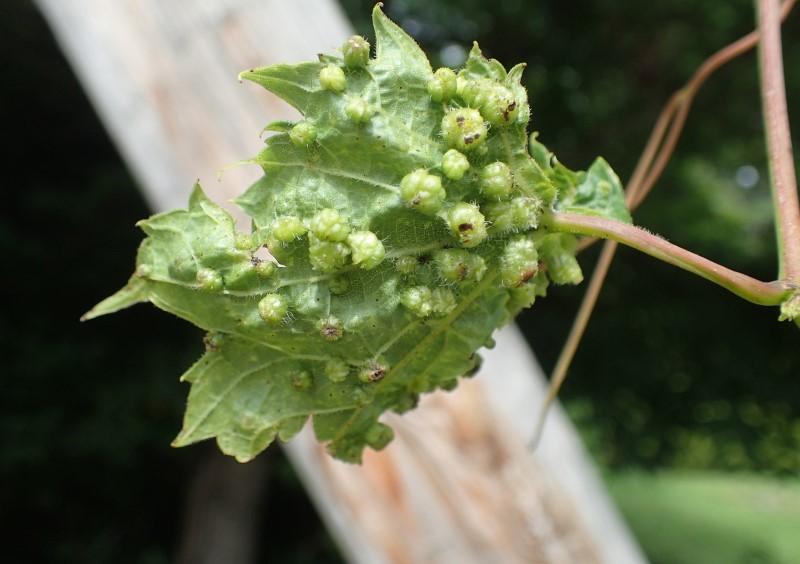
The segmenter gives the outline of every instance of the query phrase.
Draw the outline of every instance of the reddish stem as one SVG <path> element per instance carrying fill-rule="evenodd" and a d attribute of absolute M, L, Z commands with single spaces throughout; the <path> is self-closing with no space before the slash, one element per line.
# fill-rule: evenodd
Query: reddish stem
<path fill-rule="evenodd" d="M 767 146 L 777 233 L 779 248 L 780 278 L 793 283 L 800 283 L 800 210 L 788 118 L 781 45 L 780 12 L 780 0 L 758 0 L 758 15 L 761 37 L 759 55 L 761 74 L 761 90 Z"/>
<path fill-rule="evenodd" d="M 613 240 L 641 251 L 663 261 L 703 277 L 729 290 L 735 294 L 753 303 L 761 305 L 779 305 L 788 296 L 792 285 L 782 282 L 764 282 L 730 269 L 667 241 L 638 227 L 618 221 L 600 217 L 572 213 L 554 212 L 549 214 L 545 220 L 545 224 L 557 231 L 594 236 Z"/>

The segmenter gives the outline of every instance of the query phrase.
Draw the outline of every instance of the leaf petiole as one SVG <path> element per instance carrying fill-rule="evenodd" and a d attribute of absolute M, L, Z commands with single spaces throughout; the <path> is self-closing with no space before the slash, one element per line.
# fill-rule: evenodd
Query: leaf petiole
<path fill-rule="evenodd" d="M 765 282 L 730 269 L 676 245 L 639 227 L 611 219 L 566 212 L 549 212 L 543 215 L 542 224 L 552 230 L 613 240 L 643 252 L 653 257 L 698 275 L 725 288 L 746 300 L 759 305 L 780 305 L 789 296 L 793 289 L 790 284 L 781 281 Z"/>

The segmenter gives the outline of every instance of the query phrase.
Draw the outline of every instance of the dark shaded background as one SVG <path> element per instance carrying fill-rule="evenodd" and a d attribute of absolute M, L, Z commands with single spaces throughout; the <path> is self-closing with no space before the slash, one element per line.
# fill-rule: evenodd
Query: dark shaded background
<path fill-rule="evenodd" d="M 85 325 L 76 321 L 82 312 L 127 280 L 141 235 L 132 224 L 150 212 L 39 15 L 29 1 L 13 0 L 0 5 L 0 113 L 5 132 L 3 204 L 0 208 L 0 256 L 4 257 L 0 351 L 4 362 L 0 400 L 0 519 L 5 540 L 0 545 L 2 562 L 77 562 L 156 563 L 171 561 L 179 543 L 188 483 L 205 446 L 173 451 L 168 445 L 180 425 L 186 388 L 176 378 L 201 353 L 200 331 L 146 306 Z M 596 457 L 609 476 L 634 468 L 745 471 L 787 478 L 800 473 L 800 335 L 794 326 L 775 323 L 776 311 L 752 306 L 697 278 L 624 249 L 618 257 L 562 395 Z M 662 104 L 710 53 L 753 28 L 753 9 L 750 0 L 673 0 L 643 4 L 634 0 L 555 1 L 399 0 L 387 2 L 388 14 L 415 35 L 435 60 L 477 39 L 487 53 L 507 63 L 528 62 L 527 83 L 533 104 L 533 127 L 568 166 L 583 169 L 599 153 L 626 179 Z M 635 215 L 637 222 L 722 263 L 769 280 L 776 271 L 754 52 L 727 66 L 701 91 L 673 162 L 647 203 Z M 262 509 L 263 562 L 337 562 L 337 554 L 279 449 L 270 449 L 267 497 Z M 555 288 L 519 321 L 543 365 L 552 368 L 583 289 Z M 800 91 L 800 11 L 784 26 L 788 94 L 797 141 Z M 369 0 L 342 1 L 359 31 L 369 36 Z M 743 166 L 756 167 L 761 180 L 748 190 L 735 181 Z M 589 272 L 596 249 L 580 259 Z"/>

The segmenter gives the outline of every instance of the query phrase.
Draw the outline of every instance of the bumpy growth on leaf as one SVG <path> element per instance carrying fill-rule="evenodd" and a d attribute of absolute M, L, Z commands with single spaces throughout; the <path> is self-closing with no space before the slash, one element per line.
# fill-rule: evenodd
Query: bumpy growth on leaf
<path fill-rule="evenodd" d="M 450 149 L 443 155 L 441 168 L 445 176 L 452 180 L 460 180 L 469 169 L 470 167 L 470 163 L 465 155 L 454 149 Z"/>
<path fill-rule="evenodd" d="M 433 101 L 438 102 L 448 102 L 457 94 L 457 77 L 455 72 L 449 68 L 440 68 L 434 74 L 432 79 L 428 81 L 427 89 Z"/>
<path fill-rule="evenodd" d="M 429 173 L 423 169 L 417 169 L 404 176 L 400 183 L 400 194 L 403 200 L 411 207 L 425 214 L 431 215 L 440 210 L 446 197 L 446 193 L 442 185 L 441 178 L 435 175 Z"/>
<path fill-rule="evenodd" d="M 370 44 L 366 39 L 358 35 L 354 35 L 347 40 L 342 47 L 343 59 L 346 66 L 351 68 L 364 67 L 369 62 L 370 48 Z"/>
<path fill-rule="evenodd" d="M 88 319 L 147 301 L 208 331 L 205 355 L 181 377 L 191 385 L 183 428 L 173 444 L 178 447 L 214 437 L 223 451 L 242 461 L 250 460 L 277 438 L 288 441 L 311 417 L 315 434 L 335 457 L 357 463 L 365 447 L 381 449 L 392 439 L 392 430 L 378 421 L 385 411 L 403 412 L 414 407 L 419 394 L 454 387 L 459 376 L 474 372 L 479 362 L 478 349 L 491 341 L 492 332 L 545 292 L 548 282 L 575 283 L 580 277 L 572 237 L 538 228 L 540 214 L 556 208 L 628 219 L 618 179 L 601 159 L 586 174 L 569 171 L 526 131 L 531 110 L 521 79 L 523 64 L 507 71 L 499 62 L 485 58 L 475 44 L 463 69 L 434 71 L 417 44 L 377 8 L 373 14 L 376 55 L 370 60 L 368 43 L 355 37 L 342 46 L 342 57 L 322 56 L 320 62 L 270 66 L 241 73 L 294 106 L 304 117 L 296 124 L 275 124 L 262 152 L 253 159 L 265 173 L 237 202 L 252 217 L 252 233 L 237 233 L 232 217 L 195 188 L 187 209 L 159 214 L 139 223 L 147 236 L 139 250 L 136 269 L 127 286 L 86 314 Z M 277 260 L 267 261 L 262 246 Z"/>

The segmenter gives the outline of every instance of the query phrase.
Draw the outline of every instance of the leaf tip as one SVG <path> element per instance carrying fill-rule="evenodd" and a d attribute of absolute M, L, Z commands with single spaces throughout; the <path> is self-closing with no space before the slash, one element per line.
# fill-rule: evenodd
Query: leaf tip
<path fill-rule="evenodd" d="M 134 305 L 148 300 L 147 290 L 147 281 L 134 275 L 127 284 L 113 295 L 101 301 L 87 312 L 81 316 L 80 321 L 82 322 L 91 320 L 104 315 L 111 314 Z"/>

